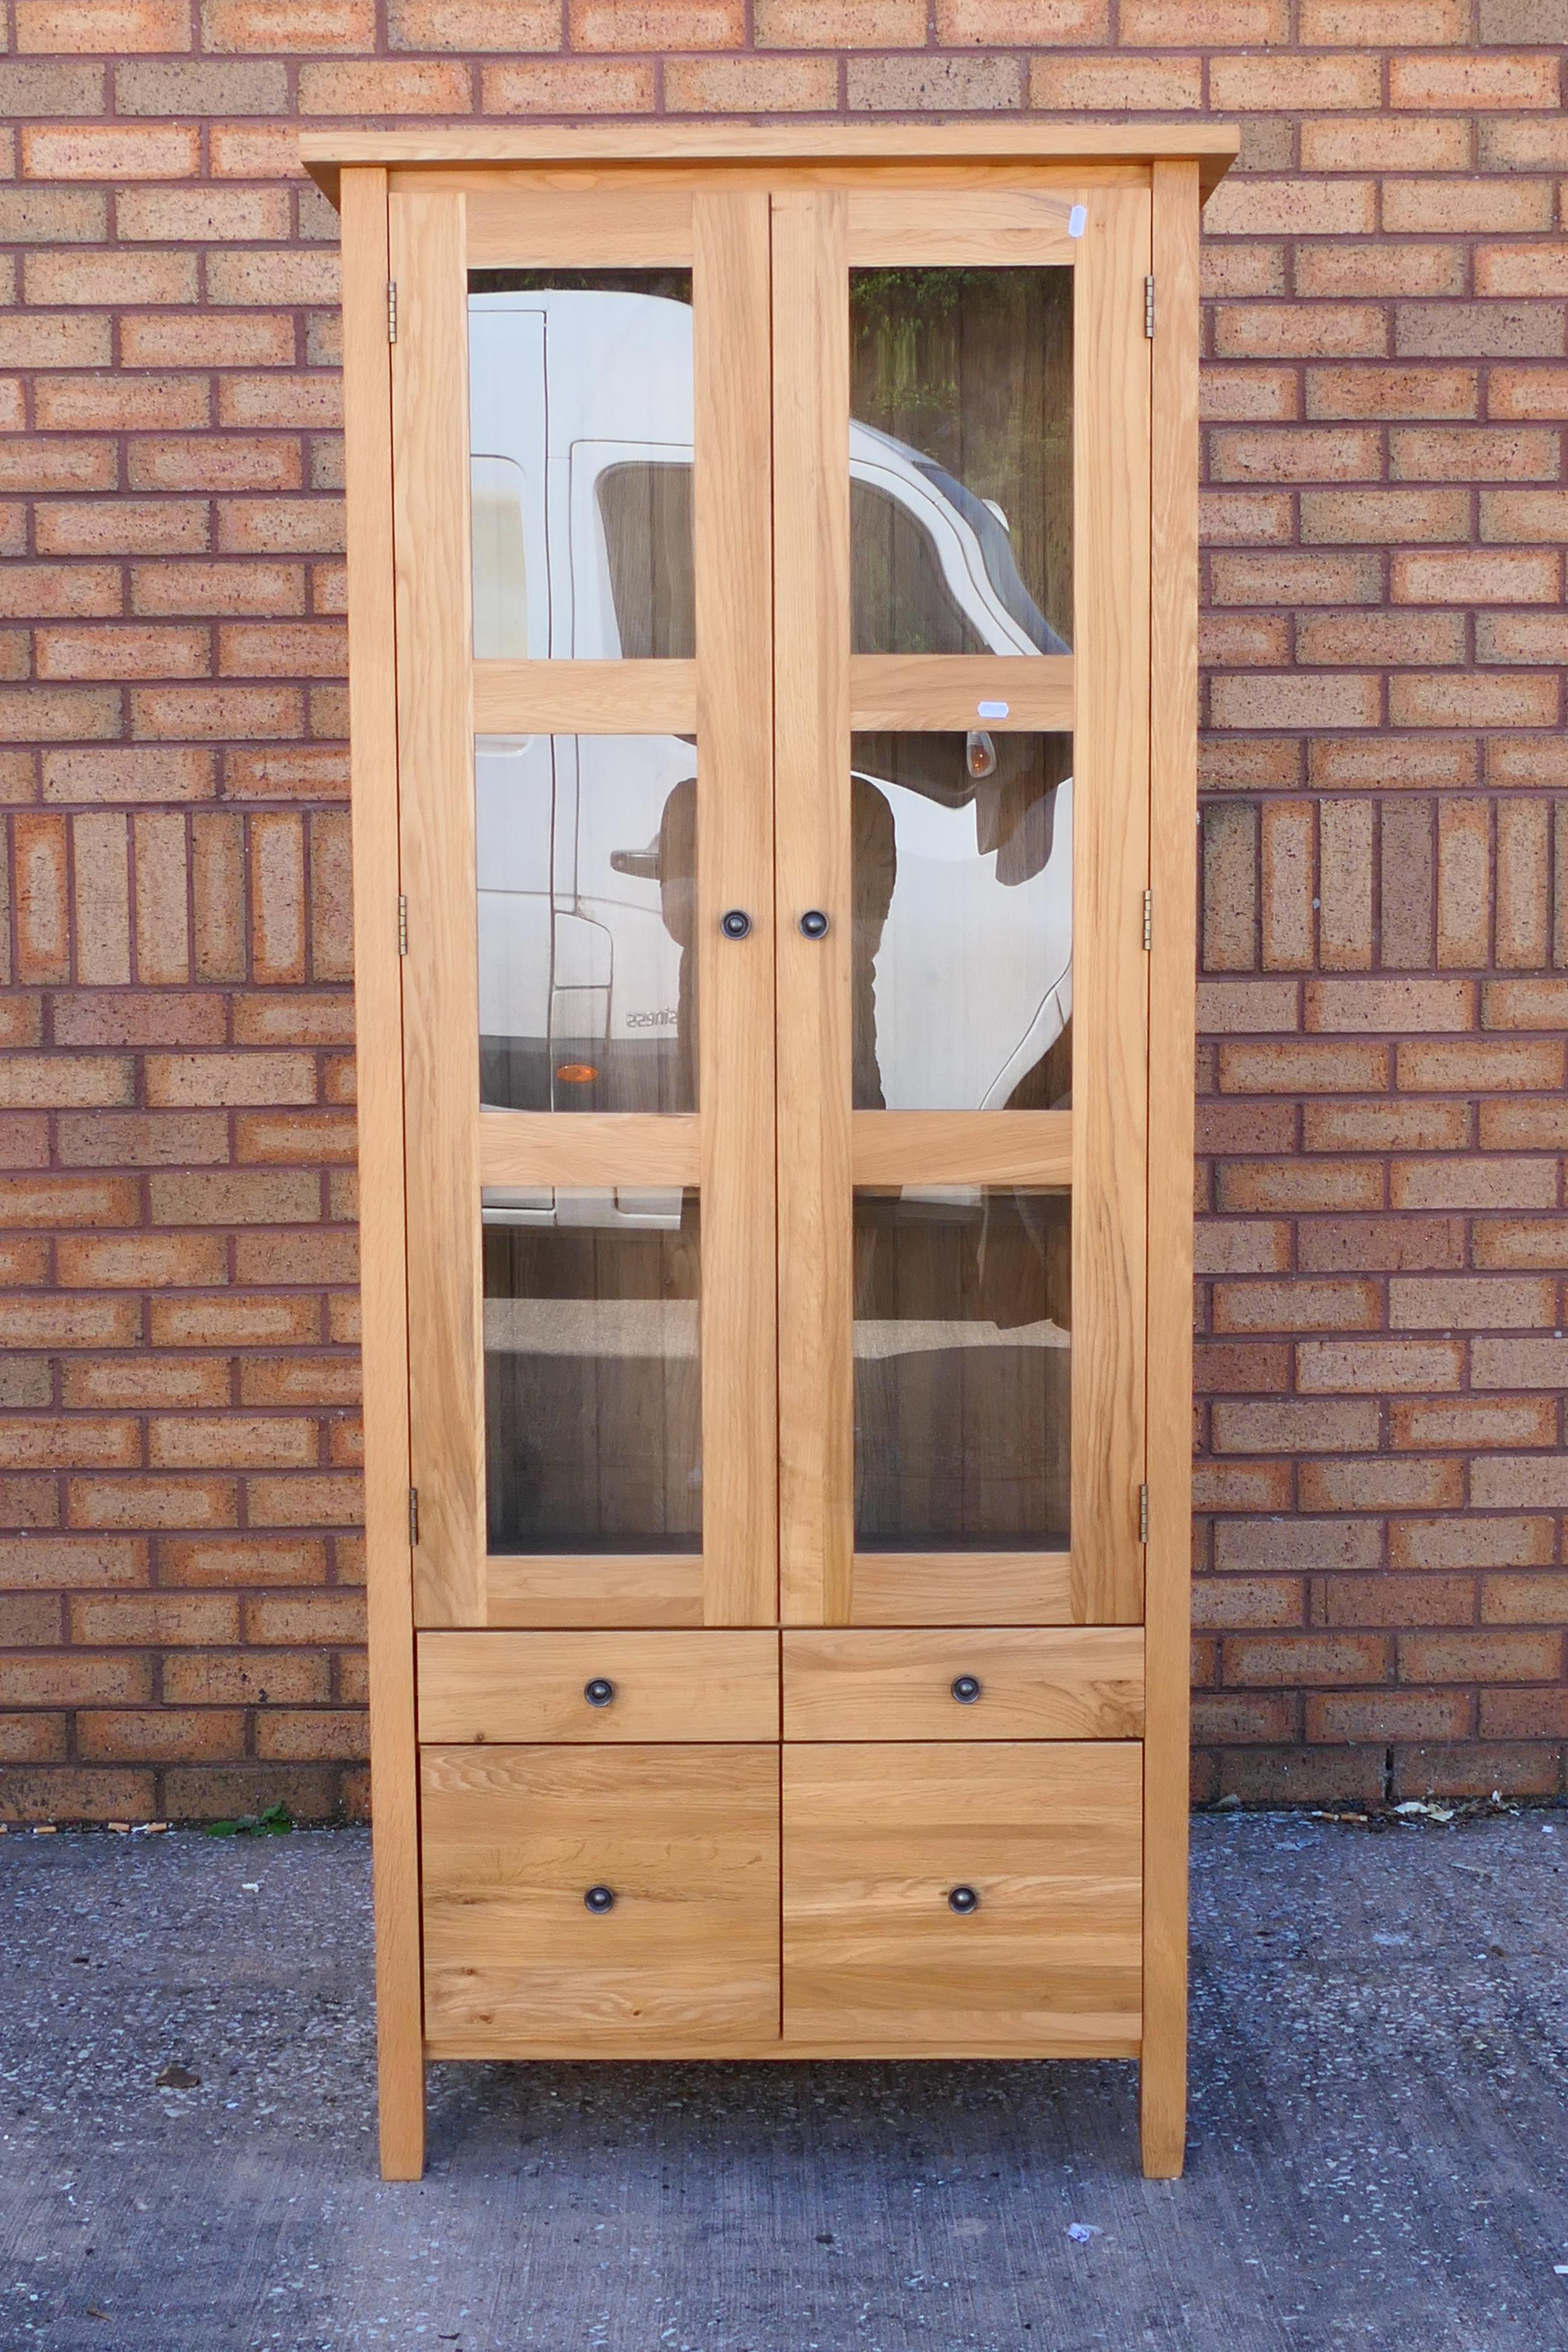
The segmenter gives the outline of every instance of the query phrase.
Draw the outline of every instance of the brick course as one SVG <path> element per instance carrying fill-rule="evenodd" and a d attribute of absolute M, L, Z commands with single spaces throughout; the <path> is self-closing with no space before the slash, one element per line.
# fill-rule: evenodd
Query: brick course
<path fill-rule="evenodd" d="M 351 991 L 335 219 L 295 167 L 292 123 L 663 112 L 1216 113 L 1242 120 L 1244 159 L 1207 213 L 1204 756 L 1194 1790 L 1291 1799 L 1563 1786 L 1568 1710 L 1563 1677 L 1564 1058 L 1568 1013 L 1568 766 L 1560 727 L 1568 364 L 1568 164 L 1559 32 L 1513 0 L 2 0 L 0 97 L 16 123 L 0 152 L 0 1806 L 20 1817 L 201 1815 L 285 1799 L 303 1814 L 364 1803 Z"/>

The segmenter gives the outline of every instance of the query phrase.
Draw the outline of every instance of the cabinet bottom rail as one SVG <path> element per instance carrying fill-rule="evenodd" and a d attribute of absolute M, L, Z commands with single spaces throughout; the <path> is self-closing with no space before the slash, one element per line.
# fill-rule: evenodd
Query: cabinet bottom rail
<path fill-rule="evenodd" d="M 1135 2020 L 1121 2032 L 1024 2040 L 999 2035 L 974 2041 L 901 2041 L 895 2037 L 850 2043 L 787 2034 L 751 2039 L 731 2035 L 717 2041 L 671 2037 L 589 2046 L 570 2037 L 521 2042 L 507 2037 L 436 2036 L 426 2039 L 422 2052 L 426 2062 L 659 2063 L 673 2061 L 733 2063 L 775 2060 L 892 2061 L 1039 2061 L 1107 2059 L 1138 2061 L 1142 2054 L 1142 2028 Z"/>

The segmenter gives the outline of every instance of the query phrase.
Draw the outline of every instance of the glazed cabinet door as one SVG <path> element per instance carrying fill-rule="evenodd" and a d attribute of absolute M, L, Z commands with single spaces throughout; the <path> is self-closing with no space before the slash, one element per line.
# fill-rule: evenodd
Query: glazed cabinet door
<path fill-rule="evenodd" d="M 1142 1613 L 1149 830 L 1149 186 L 1045 184 L 960 190 L 914 186 L 784 189 L 773 197 L 780 1274 L 781 1613 L 786 1625 L 1133 1624 Z"/>
<path fill-rule="evenodd" d="M 422 1627 L 697 1627 L 772 1622 L 776 1615 L 769 234 L 765 193 L 521 188 L 395 190 L 391 202 L 394 457 L 407 1158 L 411 1463 L 416 1498 L 416 1620 Z"/>

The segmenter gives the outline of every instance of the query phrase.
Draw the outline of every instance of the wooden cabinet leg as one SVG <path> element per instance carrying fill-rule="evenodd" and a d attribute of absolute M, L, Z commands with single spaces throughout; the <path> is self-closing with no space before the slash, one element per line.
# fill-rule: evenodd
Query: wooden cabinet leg
<path fill-rule="evenodd" d="M 1184 2032 L 1150 2035 L 1146 2032 L 1140 2068 L 1140 2130 L 1143 2175 L 1150 2179 L 1180 2179 L 1184 2164 L 1186 2121 L 1186 2054 Z"/>
<path fill-rule="evenodd" d="M 425 2162 L 425 2067 L 416 2013 L 413 2034 L 399 2030 L 399 2022 L 382 2015 L 378 2038 L 378 2069 L 380 2168 L 384 2180 L 417 2180 L 422 2178 Z"/>
<path fill-rule="evenodd" d="M 381 2171 L 385 2179 L 419 2179 L 424 2170 L 425 2119 L 424 2017 L 411 1674 L 401 1695 L 409 1702 L 395 1712 L 389 1705 L 377 1710 L 377 1685 L 372 1684 L 373 1745 L 391 1746 L 395 1733 L 402 1732 L 408 1759 L 397 1781 L 385 1775 L 377 1782 L 377 1811 L 373 1847 L 375 1906 L 375 1977 Z"/>

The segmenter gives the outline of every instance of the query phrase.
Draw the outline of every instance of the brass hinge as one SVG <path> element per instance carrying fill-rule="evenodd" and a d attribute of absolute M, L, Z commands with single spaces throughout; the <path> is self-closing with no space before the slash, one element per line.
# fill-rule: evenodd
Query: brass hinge
<path fill-rule="evenodd" d="M 1149 1489 L 1147 1484 L 1142 1484 L 1139 1489 L 1139 1542 L 1147 1544 L 1149 1538 Z"/>
<path fill-rule="evenodd" d="M 1152 273 L 1144 278 L 1144 331 L 1147 338 L 1153 339 L 1155 332 L 1155 277 Z"/>
<path fill-rule="evenodd" d="M 1142 945 L 1145 952 L 1152 951 L 1152 889 L 1146 888 L 1142 895 Z"/>
<path fill-rule="evenodd" d="M 411 1486 L 408 1491 L 408 1529 L 410 1549 L 417 1548 L 419 1543 L 419 1515 L 417 1488 Z"/>
<path fill-rule="evenodd" d="M 395 344 L 397 339 L 397 286 L 395 281 L 389 280 L 387 284 L 387 329 L 389 344 Z"/>
<path fill-rule="evenodd" d="M 399 894 L 397 904 L 397 922 L 398 951 L 400 956 L 406 956 L 408 951 L 407 901 L 405 895 Z"/>

